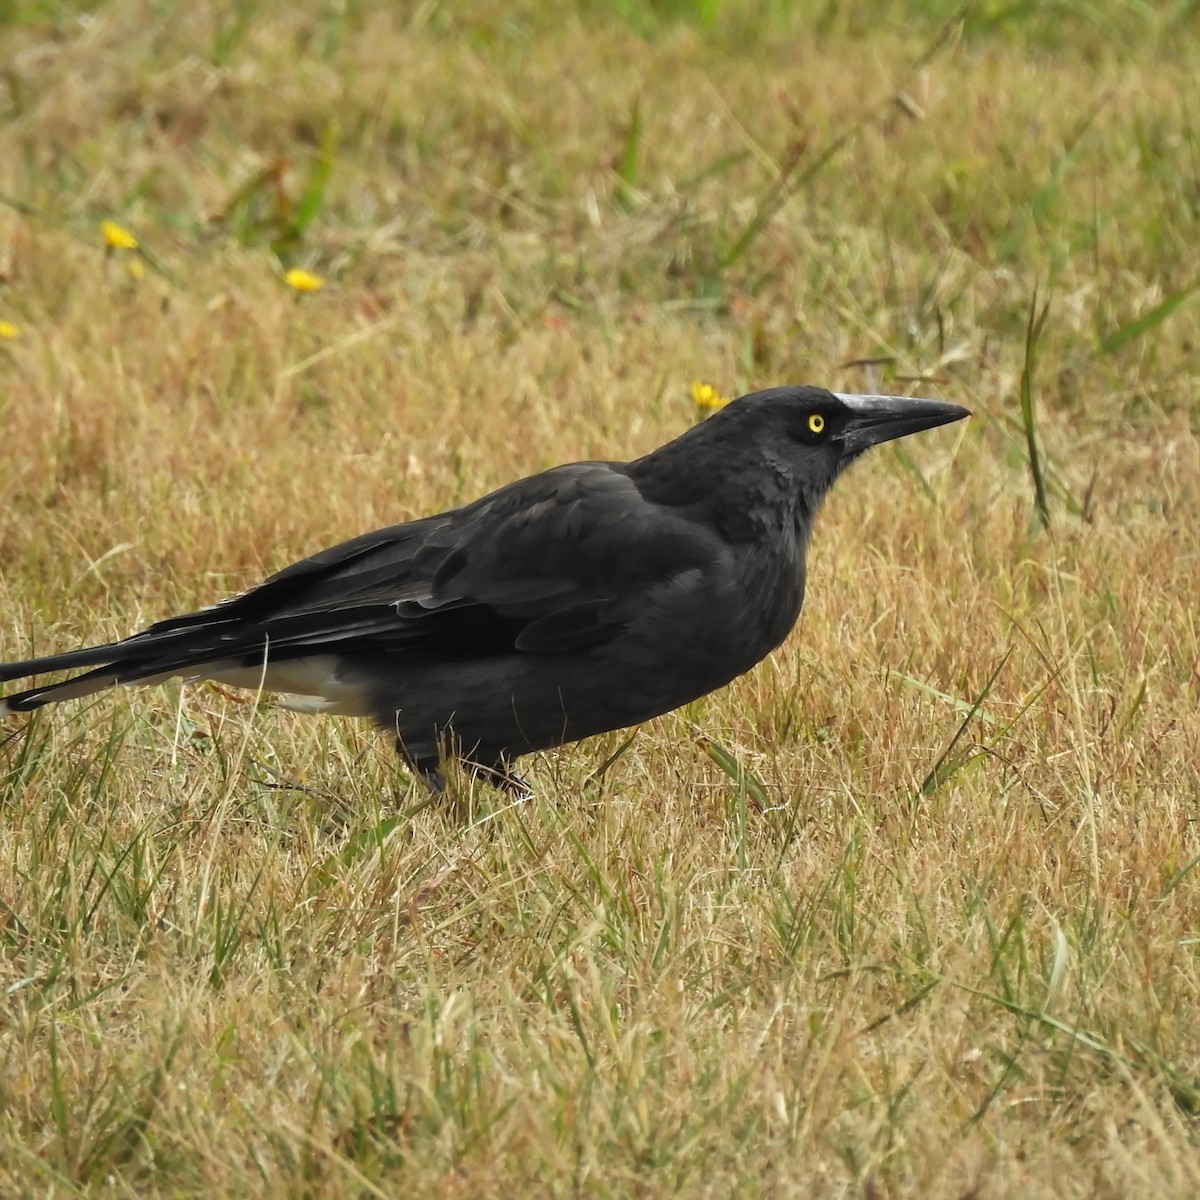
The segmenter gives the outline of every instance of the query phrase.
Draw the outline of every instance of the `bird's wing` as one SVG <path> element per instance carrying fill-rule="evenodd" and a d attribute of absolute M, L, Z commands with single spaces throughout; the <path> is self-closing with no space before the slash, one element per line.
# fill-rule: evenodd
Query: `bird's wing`
<path fill-rule="evenodd" d="M 464 508 L 362 536 L 292 565 L 250 591 L 202 611 L 158 623 L 121 645 L 141 658 L 147 671 L 174 671 L 208 658 L 422 649 L 448 655 L 561 652 L 599 645 L 619 634 L 653 593 L 682 575 L 706 570 L 722 553 L 715 534 L 645 500 L 621 465 L 581 462 L 515 482 Z"/>

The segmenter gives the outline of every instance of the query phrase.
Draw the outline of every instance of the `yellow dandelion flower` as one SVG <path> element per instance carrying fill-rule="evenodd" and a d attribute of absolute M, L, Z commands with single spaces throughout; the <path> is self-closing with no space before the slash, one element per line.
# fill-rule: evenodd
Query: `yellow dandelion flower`
<path fill-rule="evenodd" d="M 9 339 L 16 338 L 20 333 L 19 327 L 15 324 L 6 320 L 0 320 L 0 339 Z"/>
<path fill-rule="evenodd" d="M 715 412 L 730 403 L 730 399 L 724 395 L 710 384 L 696 380 L 691 386 L 691 395 L 693 402 L 698 409 L 706 413 Z"/>
<path fill-rule="evenodd" d="M 135 257 L 127 260 L 125 267 L 127 273 L 130 278 L 136 281 L 143 279 L 145 271 L 144 263 L 141 259 Z"/>
<path fill-rule="evenodd" d="M 287 286 L 300 293 L 313 292 L 323 287 L 325 282 L 323 278 L 315 274 L 299 268 L 291 268 L 284 276 L 284 281 Z"/>
<path fill-rule="evenodd" d="M 111 220 L 104 220 L 101 224 L 101 231 L 106 247 L 112 250 L 134 250 L 138 248 L 138 242 L 135 236 L 123 227 Z"/>

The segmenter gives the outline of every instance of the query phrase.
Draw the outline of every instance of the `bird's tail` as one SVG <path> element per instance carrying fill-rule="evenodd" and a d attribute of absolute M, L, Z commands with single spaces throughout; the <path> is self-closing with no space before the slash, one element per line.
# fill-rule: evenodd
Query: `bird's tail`
<path fill-rule="evenodd" d="M 188 669 L 201 667 L 220 655 L 212 655 L 209 639 L 180 636 L 187 631 L 173 628 L 164 634 L 153 628 L 122 641 L 11 663 L 0 663 L 0 683 L 55 671 L 91 668 L 78 675 L 55 683 L 37 686 L 0 698 L 0 716 L 31 711 L 47 704 L 86 696 L 116 684 L 149 683 L 161 682 Z"/>
<path fill-rule="evenodd" d="M 0 717 L 13 713 L 31 711 L 48 703 L 85 696 L 118 682 L 119 673 L 117 662 L 121 656 L 120 642 L 50 656 L 9 663 L 0 663 L 0 682 L 56 671 L 91 667 L 95 668 L 71 679 L 18 692 L 0 699 Z"/>
<path fill-rule="evenodd" d="M 56 671 L 84 669 L 71 678 L 18 691 L 0 699 L 0 716 L 31 711 L 47 704 L 86 696 L 116 684 L 156 684 L 177 676 L 187 679 L 214 678 L 235 686 L 298 694 L 305 709 L 314 708 L 316 696 L 328 704 L 315 705 L 323 710 L 362 714 L 370 710 L 365 698 L 340 680 L 336 655 L 354 647 L 378 620 L 378 605 L 368 606 L 369 617 L 349 622 L 342 612 L 300 613 L 275 622 L 273 628 L 281 635 L 274 640 L 254 614 L 255 592 L 212 607 L 162 621 L 121 641 L 13 663 L 0 663 L 0 683 Z M 396 609 L 390 603 L 382 608 L 393 617 Z"/>
<path fill-rule="evenodd" d="M 31 711 L 49 703 L 83 697 L 119 682 L 119 673 L 115 668 L 104 666 L 58 683 L 30 689 L 0 698 L 0 717 L 15 713 Z"/>

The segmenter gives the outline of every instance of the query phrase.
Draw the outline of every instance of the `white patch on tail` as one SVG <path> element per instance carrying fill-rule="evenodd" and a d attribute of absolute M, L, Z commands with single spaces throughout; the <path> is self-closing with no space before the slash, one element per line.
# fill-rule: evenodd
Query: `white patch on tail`
<path fill-rule="evenodd" d="M 238 666 L 213 664 L 187 678 L 207 679 L 252 691 L 280 693 L 279 705 L 292 711 L 357 716 L 369 715 L 367 698 L 362 689 L 349 684 L 339 673 L 340 660 L 337 656 L 325 654 L 287 660 L 258 666 Z"/>
<path fill-rule="evenodd" d="M 340 677 L 338 656 L 325 654 L 248 667 L 226 661 L 214 661 L 186 671 L 175 671 L 128 681 L 137 686 L 153 686 L 179 676 L 186 682 L 208 679 L 253 692 L 282 693 L 280 705 L 298 712 L 364 716 L 369 715 L 367 696 L 363 690 Z M 108 673 L 47 685 L 48 700 L 56 702 L 88 695 L 113 685 L 117 680 L 116 669 Z M 0 698 L 0 720 L 16 712 L 6 700 Z"/>
<path fill-rule="evenodd" d="M 279 707 L 289 711 L 311 715 L 318 715 L 322 714 L 359 716 L 366 715 L 361 705 L 356 701 L 343 702 L 325 698 L 286 693 L 276 695 L 276 702 Z"/>

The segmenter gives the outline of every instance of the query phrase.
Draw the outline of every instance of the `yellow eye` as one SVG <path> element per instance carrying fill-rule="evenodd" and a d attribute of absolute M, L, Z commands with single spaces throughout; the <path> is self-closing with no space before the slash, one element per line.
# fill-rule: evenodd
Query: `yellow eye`
<path fill-rule="evenodd" d="M 825 427 L 825 419 L 820 413 L 812 413 L 808 419 L 808 429 L 814 434 L 818 434 L 822 433 Z"/>

